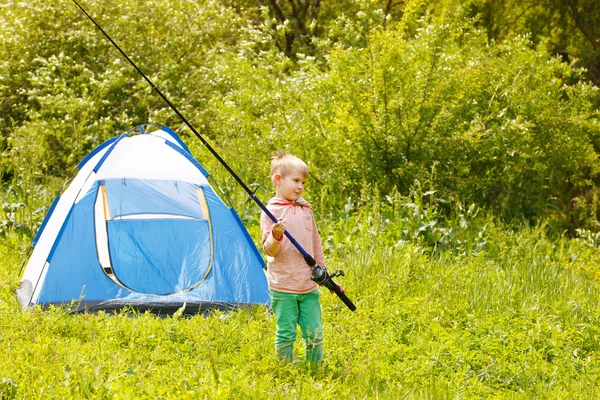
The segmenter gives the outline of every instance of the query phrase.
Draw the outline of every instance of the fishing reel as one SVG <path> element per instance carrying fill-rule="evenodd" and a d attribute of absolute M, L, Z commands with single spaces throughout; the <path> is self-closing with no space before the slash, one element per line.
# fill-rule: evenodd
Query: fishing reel
<path fill-rule="evenodd" d="M 342 270 L 336 270 L 331 274 L 324 268 L 316 264 L 312 271 L 312 275 L 311 279 L 318 284 L 326 287 L 331 290 L 334 290 L 332 286 L 337 286 L 331 279 L 337 276 L 346 276 Z"/>
<path fill-rule="evenodd" d="M 333 277 L 342 276 L 346 276 L 342 270 L 335 270 L 331 275 L 326 269 L 322 267 L 317 264 L 312 270 L 312 275 L 311 279 L 318 284 L 327 288 L 336 294 L 346 305 L 351 311 L 355 311 L 356 307 L 340 288 L 332 279 Z"/>

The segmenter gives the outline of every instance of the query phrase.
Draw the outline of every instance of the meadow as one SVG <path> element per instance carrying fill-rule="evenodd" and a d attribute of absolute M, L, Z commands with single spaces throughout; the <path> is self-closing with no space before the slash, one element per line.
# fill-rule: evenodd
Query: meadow
<path fill-rule="evenodd" d="M 0 398 L 102 398 L 319 399 L 449 399 L 476 398 L 519 399 L 546 398 L 592 399 L 600 395 L 600 254 L 592 238 L 581 235 L 576 239 L 548 237 L 546 226 L 505 226 L 468 208 L 451 224 L 436 220 L 435 204 L 399 198 L 395 203 L 360 205 L 349 200 L 345 209 L 318 218 L 330 268 L 342 268 L 347 275 L 338 279 L 358 308 L 353 314 L 334 295 L 322 290 L 325 331 L 325 362 L 314 372 L 303 360 L 303 343 L 297 341 L 297 362 L 282 365 L 274 356 L 275 316 L 266 308 L 185 317 L 178 314 L 164 318 L 128 310 L 115 314 L 70 314 L 66 308 L 20 310 L 14 291 L 19 286 L 19 271 L 31 238 L 14 230 L 7 232 L 0 243 Z M 254 238 L 258 235 L 255 224 L 247 223 Z M 427 242 L 429 234 L 437 238 L 435 246 Z"/>
<path fill-rule="evenodd" d="M 326 360 L 316 371 L 303 361 L 303 343 L 297 342 L 297 362 L 282 365 L 274 356 L 275 318 L 267 307 L 187 316 L 182 312 L 164 318 L 130 309 L 117 313 L 70 313 L 68 306 L 21 311 L 15 293 L 33 239 L 57 192 L 82 159 L 104 141 L 145 122 L 165 124 L 175 130 L 224 191 L 255 241 L 259 241 L 258 210 L 216 160 L 70 0 L 6 0 L 0 3 L 0 376 L 0 399 L 600 399 L 600 126 L 597 43 L 587 38 L 599 25 L 598 1 L 580 2 L 472 0 L 357 0 L 310 2 L 237 0 L 85 0 L 81 2 L 263 201 L 271 196 L 267 165 L 279 148 L 305 159 L 311 169 L 306 198 L 314 205 L 329 269 L 343 269 L 346 276 L 337 278 L 358 308 L 353 313 L 325 289 L 322 293 Z M 294 4 L 306 6 L 300 14 Z"/>

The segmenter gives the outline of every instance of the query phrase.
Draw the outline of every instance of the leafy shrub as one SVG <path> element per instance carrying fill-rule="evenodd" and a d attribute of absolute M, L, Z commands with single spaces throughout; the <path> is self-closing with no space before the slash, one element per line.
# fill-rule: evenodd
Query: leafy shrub
<path fill-rule="evenodd" d="M 359 12 L 334 18 L 328 8 L 326 31 L 310 47 L 316 55 L 295 54 L 293 62 L 278 48 L 279 37 L 267 15 L 217 2 L 162 2 L 151 9 L 140 3 L 123 2 L 116 8 L 109 2 L 90 1 L 86 6 L 102 25 L 251 186 L 270 192 L 267 174 L 269 159 L 278 147 L 306 159 L 311 169 L 311 197 L 318 202 L 324 196 L 331 207 L 342 207 L 348 197 L 359 198 L 364 185 L 376 188 L 382 198 L 395 190 L 407 196 L 416 181 L 425 183 L 434 167 L 436 197 L 460 204 L 472 204 L 490 211 L 506 221 L 547 219 L 553 230 L 595 229 L 599 196 L 594 184 L 598 179 L 598 113 L 590 103 L 598 89 L 582 81 L 581 73 L 547 54 L 543 45 L 533 49 L 527 36 L 491 43 L 456 3 L 449 0 L 439 15 L 428 15 L 420 2 L 411 2 L 392 17 L 371 1 L 354 1 L 350 8 Z M 201 144 L 192 139 L 169 108 L 76 9 L 52 2 L 12 2 L 2 9 L 7 17 L 0 31 L 5 46 L 0 50 L 0 95 L 3 99 L 0 115 L 3 194 L 17 180 L 31 189 L 51 185 L 51 194 L 59 188 L 54 179 L 63 180 L 90 150 L 102 141 L 145 121 L 169 124 L 185 138 L 193 152 L 234 199 L 241 199 L 239 189 Z M 50 194 L 30 203 L 19 198 L 3 203 L 22 204 L 37 210 L 52 202 Z M 14 221 L 35 230 L 36 221 Z"/>

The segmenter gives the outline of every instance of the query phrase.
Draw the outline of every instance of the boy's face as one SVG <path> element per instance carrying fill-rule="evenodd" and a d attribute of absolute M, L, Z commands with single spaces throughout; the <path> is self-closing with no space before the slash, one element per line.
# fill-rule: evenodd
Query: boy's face
<path fill-rule="evenodd" d="M 295 172 L 290 173 L 283 177 L 279 175 L 275 175 L 276 196 L 280 198 L 284 198 L 290 201 L 296 201 L 300 197 L 303 192 L 305 183 L 308 178 L 298 171 L 293 171 Z"/>

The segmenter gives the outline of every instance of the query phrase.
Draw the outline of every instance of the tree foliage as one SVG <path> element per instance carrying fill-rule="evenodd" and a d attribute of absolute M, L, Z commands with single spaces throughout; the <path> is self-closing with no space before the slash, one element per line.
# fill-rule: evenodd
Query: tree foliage
<path fill-rule="evenodd" d="M 405 194 L 416 182 L 432 181 L 438 199 L 485 207 L 504 218 L 550 218 L 559 230 L 593 226 L 598 218 L 598 182 L 599 116 L 593 102 L 599 90 L 585 80 L 586 74 L 547 52 L 552 41 L 537 34 L 493 38 L 493 21 L 486 22 L 484 8 L 494 4 L 443 0 L 435 4 L 419 0 L 401 1 L 354 0 L 346 3 L 290 1 L 257 3 L 208 0 L 147 2 L 90 0 L 82 3 L 102 26 L 249 184 L 269 191 L 267 172 L 270 157 L 278 147 L 304 158 L 310 164 L 313 200 L 329 199 L 329 207 L 341 207 L 348 197 L 359 197 L 364 187 L 376 188 L 383 196 L 395 190 Z M 38 1 L 24 2 L 10 1 L 1 7 L 0 120 L 1 175 L 6 204 L 24 204 L 33 210 L 52 201 L 45 195 L 26 203 L 18 193 L 41 192 L 53 177 L 62 181 L 91 149 L 108 138 L 144 122 L 164 123 L 180 131 L 197 157 L 224 182 L 225 191 L 235 196 L 235 190 L 213 159 L 188 133 L 170 110 L 139 75 L 71 3 Z M 286 19 L 279 18 L 276 5 Z"/>
<path fill-rule="evenodd" d="M 497 0 L 487 1 L 476 0 L 471 2 L 472 13 L 480 17 L 481 24 L 486 30 L 490 38 L 500 41 L 511 36 L 529 34 L 534 43 L 544 42 L 550 52 L 560 55 L 565 61 L 572 62 L 587 69 L 586 76 L 596 83 L 600 83 L 600 6 L 598 2 L 593 0 L 551 0 L 501 1 Z"/>

